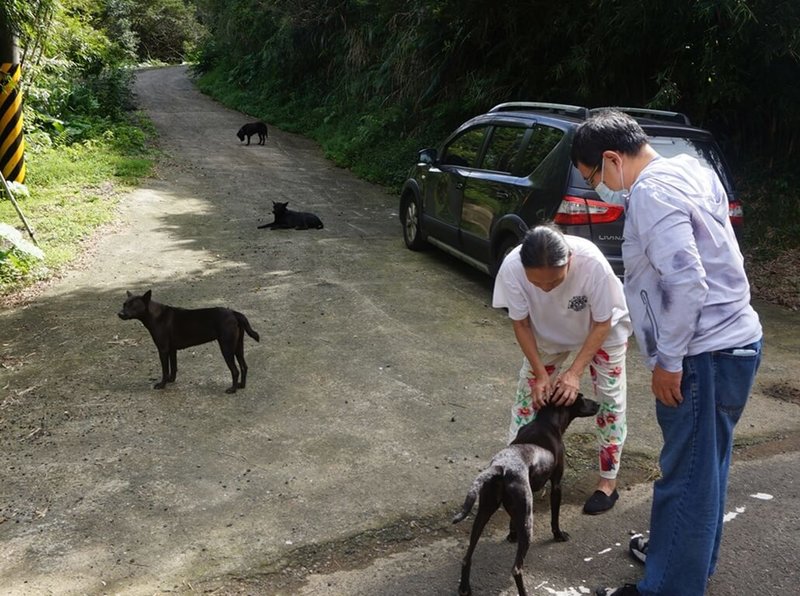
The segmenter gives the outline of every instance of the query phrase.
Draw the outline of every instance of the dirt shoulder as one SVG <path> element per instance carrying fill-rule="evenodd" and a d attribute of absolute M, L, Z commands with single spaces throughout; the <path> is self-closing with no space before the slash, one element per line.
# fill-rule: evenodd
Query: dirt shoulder
<path fill-rule="evenodd" d="M 187 593 L 204 584 L 219 590 L 270 569 L 302 580 L 316 566 L 351 567 L 424 536 L 460 537 L 465 528 L 450 529 L 449 520 L 474 475 L 503 441 L 520 358 L 506 316 L 490 308 L 490 283 L 487 277 L 437 252 L 413 253 L 403 248 L 395 197 L 329 164 L 311 141 L 272 129 L 265 147 L 240 145 L 234 132 L 250 118 L 221 107 L 195 91 L 182 67 L 142 71 L 137 80 L 138 101 L 154 121 L 167 156 L 155 177 L 122 201 L 117 225 L 108 228 L 82 266 L 71 270 L 32 299 L 0 311 L 0 433 L 3 475 L 0 484 L 0 583 L 7 594 Z M 126 292 L 150 289 L 158 301 L 188 307 L 226 305 L 246 313 L 262 342 L 245 341 L 249 387 L 233 396 L 223 393 L 230 379 L 217 347 L 211 344 L 179 352 L 178 381 L 163 392 L 151 389 L 161 373 L 153 343 L 140 323 L 116 318 Z M 798 433 L 796 364 L 800 341 L 797 313 L 759 303 L 766 332 L 765 362 L 738 436 L 744 445 L 766 445 Z M 659 444 L 645 370 L 631 357 L 628 437 L 622 482 L 632 486 L 652 475 Z M 592 482 L 591 425 L 578 422 L 570 435 L 569 506 L 580 503 Z M 264 231 L 255 227 L 270 220 L 271 201 L 289 201 L 289 207 L 318 213 L 326 227 L 317 231 Z"/>

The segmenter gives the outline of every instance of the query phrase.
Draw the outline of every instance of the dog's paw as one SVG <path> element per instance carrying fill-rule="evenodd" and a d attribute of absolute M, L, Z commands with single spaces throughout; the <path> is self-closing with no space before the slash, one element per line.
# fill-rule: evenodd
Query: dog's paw
<path fill-rule="evenodd" d="M 560 533 L 554 534 L 554 540 L 558 542 L 564 542 L 569 541 L 570 537 L 568 533 L 563 531 L 558 532 Z"/>
<path fill-rule="evenodd" d="M 153 388 L 156 389 L 164 389 L 166 384 L 166 382 L 162 381 L 163 382 L 156 383 Z"/>
<path fill-rule="evenodd" d="M 236 393 L 237 389 L 236 386 L 232 386 L 234 387 L 230 387 L 224 391 L 228 394 L 231 394 Z"/>

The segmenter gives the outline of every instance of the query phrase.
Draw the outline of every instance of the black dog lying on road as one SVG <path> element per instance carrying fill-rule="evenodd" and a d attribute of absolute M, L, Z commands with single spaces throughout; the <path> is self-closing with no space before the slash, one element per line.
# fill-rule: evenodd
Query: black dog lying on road
<path fill-rule="evenodd" d="M 262 122 L 255 122 L 253 123 L 249 123 L 242 126 L 236 134 L 240 141 L 244 141 L 245 135 L 247 138 L 247 145 L 249 145 L 251 136 L 257 134 L 259 139 L 258 145 L 264 145 L 268 134 L 267 126 Z"/>
<path fill-rule="evenodd" d="M 453 519 L 453 524 L 462 520 L 468 515 L 479 495 L 479 506 L 472 529 L 468 549 L 463 560 L 459 590 L 461 596 L 471 595 L 469 580 L 472 556 L 478 540 L 487 522 L 502 504 L 511 517 L 508 541 L 517 541 L 517 551 L 512 573 L 520 596 L 526 596 L 522 575 L 522 566 L 532 537 L 533 519 L 533 494 L 550 481 L 551 528 L 555 541 L 567 541 L 570 536 L 559 528 L 561 493 L 561 480 L 564 470 L 564 451 L 563 434 L 574 418 L 594 416 L 599 408 L 599 404 L 580 395 L 570 406 L 547 405 L 538 411 L 536 419 L 521 428 L 512 444 L 498 452 L 491 461 L 488 467 L 477 476 L 470 489 L 461 510 Z"/>
<path fill-rule="evenodd" d="M 257 227 L 261 229 L 267 228 L 272 229 L 294 229 L 303 230 L 312 228 L 317 229 L 323 229 L 323 224 L 319 217 L 312 213 L 304 212 L 299 212 L 288 209 L 288 202 L 281 203 L 273 201 L 273 209 L 274 221 Z"/>
<path fill-rule="evenodd" d="M 243 347 L 244 332 L 259 342 L 259 334 L 254 331 L 244 315 L 231 309 L 219 307 L 196 309 L 186 309 L 170 306 L 151 300 L 151 293 L 149 289 L 144 295 L 136 296 L 127 291 L 127 299 L 118 315 L 122 320 L 139 319 L 149 331 L 158 350 L 162 368 L 162 380 L 153 387 L 162 390 L 167 382 L 175 382 L 177 369 L 177 350 L 217 340 L 226 363 L 232 375 L 232 386 L 225 391 L 234 394 L 238 388 L 245 388 L 248 368 L 244 360 Z M 234 355 L 241 369 L 241 381 L 239 381 L 239 372 L 234 361 Z"/>

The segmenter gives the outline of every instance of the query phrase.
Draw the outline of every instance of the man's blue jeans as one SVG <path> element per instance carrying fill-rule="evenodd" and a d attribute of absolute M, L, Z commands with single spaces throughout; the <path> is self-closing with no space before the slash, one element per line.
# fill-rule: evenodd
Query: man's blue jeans
<path fill-rule="evenodd" d="M 683 402 L 675 409 L 656 402 L 657 419 L 662 431 L 664 445 L 660 457 L 661 477 L 654 485 L 645 577 L 638 585 L 639 592 L 647 596 L 703 596 L 709 578 L 715 571 L 723 524 L 728 477 L 733 441 L 733 430 L 745 407 L 761 358 L 761 340 L 749 345 L 721 351 L 704 353 L 684 358 L 681 388 Z"/>

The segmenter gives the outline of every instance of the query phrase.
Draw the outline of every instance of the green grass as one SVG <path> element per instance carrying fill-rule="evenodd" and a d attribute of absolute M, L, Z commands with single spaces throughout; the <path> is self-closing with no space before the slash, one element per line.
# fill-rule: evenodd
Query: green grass
<path fill-rule="evenodd" d="M 68 146 L 37 146 L 32 142 L 25 154 L 27 172 L 26 185 L 31 196 L 14 195 L 45 256 L 43 263 L 19 262 L 10 258 L 0 259 L 0 295 L 7 294 L 55 273 L 79 255 L 84 243 L 98 227 L 113 220 L 120 197 L 150 173 L 155 159 L 155 150 L 145 142 L 156 135 L 151 123 L 138 113 L 130 122 L 113 124 L 93 139 Z M 0 221 L 16 227 L 28 238 L 27 233 L 11 202 L 4 195 L 0 202 Z"/>

